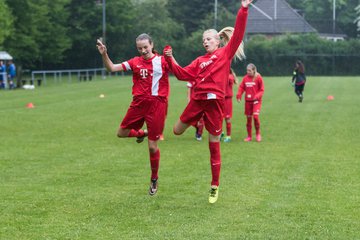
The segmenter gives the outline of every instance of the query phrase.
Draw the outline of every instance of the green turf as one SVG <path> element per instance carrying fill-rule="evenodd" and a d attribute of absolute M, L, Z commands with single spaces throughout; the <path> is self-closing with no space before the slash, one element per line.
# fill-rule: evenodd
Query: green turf
<path fill-rule="evenodd" d="M 243 114 L 243 104 L 234 103 L 233 134 L 231 143 L 222 143 L 222 166 L 220 196 L 216 204 L 210 205 L 207 200 L 210 181 L 209 151 L 207 141 L 198 142 L 194 140 L 194 129 L 190 129 L 182 136 L 173 136 L 171 128 L 186 105 L 186 88 L 184 83 L 173 80 L 164 142 L 160 142 L 161 156 L 159 191 L 155 198 L 147 195 L 150 174 L 147 144 L 136 144 L 134 139 L 117 139 L 115 135 L 118 126 L 131 100 L 131 80 L 127 78 L 111 78 L 91 82 L 52 84 L 32 90 L 0 91 L 0 239 L 360 239 L 360 139 L 359 135 L 360 115 L 360 77 L 310 77 L 305 90 L 305 101 L 299 104 L 290 84 L 290 78 L 274 77 L 265 77 L 265 94 L 261 116 L 263 143 L 244 143 L 245 131 L 245 118 Z M 35 109 L 24 108 L 29 101 L 35 104 Z M 326 97 L 331 94 L 335 96 L 335 101 L 327 101 Z M 100 99 L 99 94 L 105 94 L 105 98 Z"/>

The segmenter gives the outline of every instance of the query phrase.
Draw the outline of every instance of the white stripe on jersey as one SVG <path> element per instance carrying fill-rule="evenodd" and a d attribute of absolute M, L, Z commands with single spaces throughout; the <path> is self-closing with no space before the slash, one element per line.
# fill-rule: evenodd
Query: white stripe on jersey
<path fill-rule="evenodd" d="M 156 56 L 152 61 L 153 68 L 152 91 L 152 95 L 154 96 L 158 96 L 159 86 L 159 82 L 163 75 L 162 69 L 161 58 L 160 56 Z"/>
<path fill-rule="evenodd" d="M 124 62 L 123 63 L 126 69 L 124 70 L 128 71 L 132 70 L 128 62 L 126 61 Z"/>

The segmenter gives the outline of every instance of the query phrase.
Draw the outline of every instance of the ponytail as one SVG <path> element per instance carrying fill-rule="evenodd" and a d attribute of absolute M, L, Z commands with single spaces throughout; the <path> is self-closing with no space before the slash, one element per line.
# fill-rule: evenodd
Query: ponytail
<path fill-rule="evenodd" d="M 222 40 L 224 46 L 227 45 L 231 38 L 233 34 L 234 30 L 234 28 L 232 27 L 225 27 L 219 32 L 219 36 L 223 39 Z M 242 41 L 235 54 L 235 57 L 239 59 L 240 61 L 245 59 L 246 57 L 244 51 L 244 45 L 243 41 Z"/>
<path fill-rule="evenodd" d="M 234 77 L 234 83 L 237 84 L 238 82 L 238 78 L 235 72 L 232 68 L 230 68 L 230 72 Z"/>

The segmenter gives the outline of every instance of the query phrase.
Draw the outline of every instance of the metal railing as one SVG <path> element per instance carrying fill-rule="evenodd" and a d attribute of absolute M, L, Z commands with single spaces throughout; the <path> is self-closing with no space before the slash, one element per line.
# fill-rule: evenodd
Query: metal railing
<path fill-rule="evenodd" d="M 77 76 L 77 80 L 80 81 L 90 81 L 94 79 L 98 76 L 102 76 L 102 79 L 106 78 L 106 75 L 111 75 L 111 73 L 107 73 L 106 69 L 104 68 L 95 68 L 91 69 L 82 69 L 60 70 L 44 70 L 32 71 L 31 76 L 32 84 L 36 83 L 35 82 L 36 77 L 40 75 L 41 77 L 42 78 L 37 80 L 41 80 L 46 86 L 47 80 L 48 77 L 52 75 L 54 80 L 54 82 L 58 83 L 63 81 L 63 77 L 67 77 L 69 83 L 71 83 L 74 77 L 73 75 Z"/>

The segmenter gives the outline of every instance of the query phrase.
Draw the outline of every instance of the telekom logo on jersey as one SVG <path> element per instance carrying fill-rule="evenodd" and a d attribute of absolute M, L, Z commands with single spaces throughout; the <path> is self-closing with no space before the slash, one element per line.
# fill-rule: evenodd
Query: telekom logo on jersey
<path fill-rule="evenodd" d="M 148 70 L 146 69 L 140 69 L 140 74 L 143 79 L 147 78 L 148 74 Z"/>

